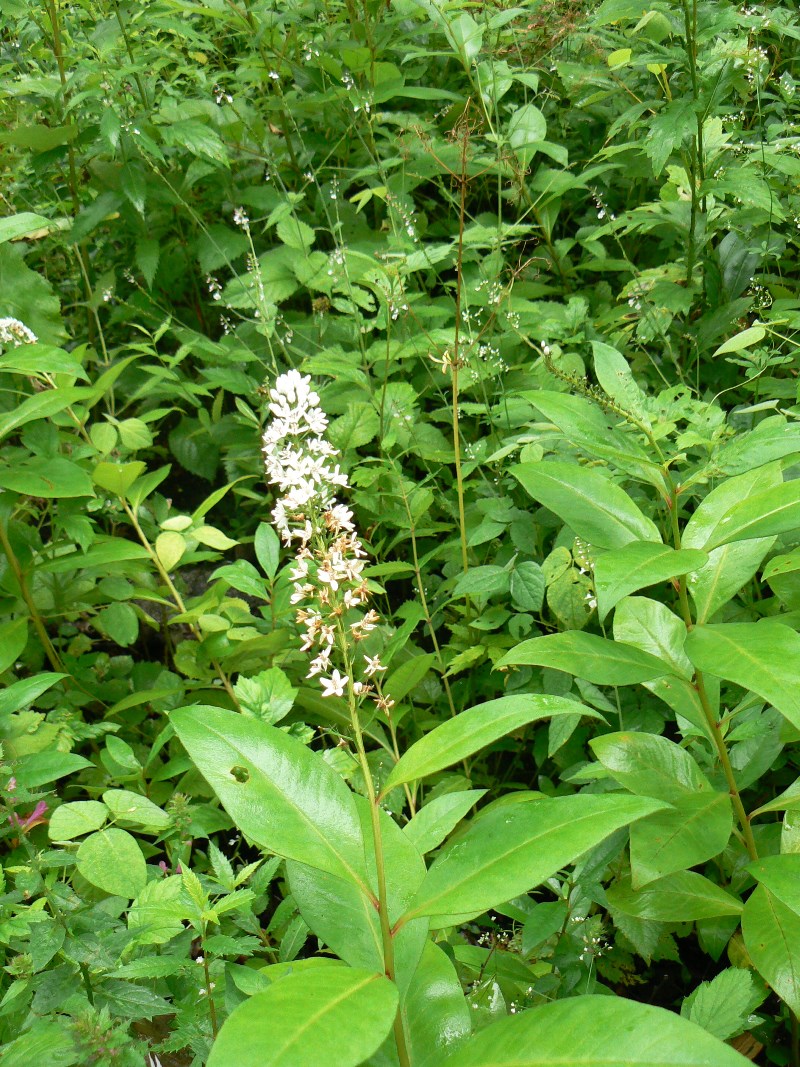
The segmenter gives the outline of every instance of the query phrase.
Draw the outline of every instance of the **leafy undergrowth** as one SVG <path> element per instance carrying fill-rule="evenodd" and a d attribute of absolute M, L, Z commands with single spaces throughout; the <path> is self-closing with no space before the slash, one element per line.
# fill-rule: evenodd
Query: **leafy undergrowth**
<path fill-rule="evenodd" d="M 800 1066 L 796 1015 L 800 1012 L 800 778 L 800 426 L 798 422 L 799 20 L 791 2 L 737 6 L 726 0 L 546 0 L 522 4 L 424 0 L 153 0 L 148 3 L 5 0 L 0 34 L 0 175 L 0 713 L 3 880 L 0 902 L 0 1065 L 442 1067 L 573 1064 Z"/>

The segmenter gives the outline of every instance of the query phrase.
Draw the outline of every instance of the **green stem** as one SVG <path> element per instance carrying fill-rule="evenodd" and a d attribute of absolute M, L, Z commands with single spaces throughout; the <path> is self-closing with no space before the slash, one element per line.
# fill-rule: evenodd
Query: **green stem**
<path fill-rule="evenodd" d="M 463 245 L 465 225 L 467 179 L 466 170 L 468 129 L 463 133 L 459 204 L 459 230 L 457 254 L 454 339 L 452 359 L 452 427 L 458 506 L 462 567 L 464 573 L 468 572 L 469 564 L 465 514 L 464 493 L 459 424 L 459 379 L 461 307 L 463 260 Z"/>

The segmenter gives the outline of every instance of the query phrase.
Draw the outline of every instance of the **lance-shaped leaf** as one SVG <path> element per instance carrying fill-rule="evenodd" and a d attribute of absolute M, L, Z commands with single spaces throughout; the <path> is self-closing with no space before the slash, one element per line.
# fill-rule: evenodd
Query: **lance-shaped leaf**
<path fill-rule="evenodd" d="M 796 530 L 800 524 L 800 478 L 769 488 L 735 504 L 721 517 L 714 532 L 704 546 L 707 551 L 724 544 L 745 539 L 766 537 Z"/>
<path fill-rule="evenodd" d="M 391 1030 L 398 1002 L 397 988 L 384 976 L 345 966 L 317 966 L 276 980 L 266 990 L 251 997 L 234 1010 L 221 1029 L 208 1059 L 208 1067 L 295 1067 L 299 1064 L 334 1063 L 339 1067 L 356 1067 L 375 1052 Z"/>
<path fill-rule="evenodd" d="M 630 846 L 632 881 L 636 889 L 665 876 L 698 865 L 720 854 L 728 844 L 732 828 L 732 811 L 729 793 L 711 791 L 694 793 L 674 800 L 672 808 L 662 811 L 632 826 Z"/>
<path fill-rule="evenodd" d="M 712 792 L 712 786 L 694 759 L 685 749 L 666 738 L 655 734 L 627 731 L 602 735 L 592 740 L 590 746 L 601 764 L 620 785 L 639 795 L 648 796 L 671 803 L 697 792 Z"/>
<path fill-rule="evenodd" d="M 763 885 L 758 885 L 747 900 L 742 917 L 742 932 L 746 948 L 755 967 L 778 995 L 790 1008 L 795 1015 L 800 1014 L 800 915 L 788 907 Z"/>
<path fill-rule="evenodd" d="M 707 559 L 706 552 L 690 549 L 677 551 L 671 547 L 642 541 L 637 541 L 600 555 L 595 562 L 594 576 L 598 610 L 601 620 L 625 596 L 640 589 L 677 577 L 703 566 Z"/>
<path fill-rule="evenodd" d="M 382 791 L 384 795 L 398 785 L 429 775 L 446 768 L 471 755 L 506 734 L 527 724 L 545 718 L 567 714 L 579 714 L 603 719 L 599 713 L 572 700 L 556 696 L 533 694 L 520 694 L 495 699 L 469 709 L 442 723 L 416 742 L 405 752 L 391 772 Z"/>
<path fill-rule="evenodd" d="M 353 795 L 341 777 L 318 755 L 295 738 L 276 727 L 212 706 L 193 706 L 175 710 L 170 716 L 181 742 L 243 834 L 264 849 L 364 886 L 366 875 L 362 828 Z"/>
<path fill-rule="evenodd" d="M 633 889 L 629 879 L 613 885 L 605 891 L 610 909 L 643 919 L 659 922 L 682 922 L 724 916 L 734 916 L 740 914 L 743 906 L 740 900 L 697 872 L 681 871 L 650 883 L 638 891 Z"/>
<path fill-rule="evenodd" d="M 408 1035 L 413 1067 L 429 1067 L 445 1051 L 450 1052 L 469 1037 L 472 1027 L 471 1013 L 453 963 L 439 946 L 428 940 L 413 980 L 401 1003 L 401 1010 Z"/>
<path fill-rule="evenodd" d="M 748 1067 L 749 1061 L 739 1053 L 696 1025 L 668 1010 L 611 996 L 580 996 L 543 1005 L 490 1025 L 450 1057 L 438 1059 L 431 1067 L 500 1067 Z"/>
<path fill-rule="evenodd" d="M 608 476 L 598 470 L 560 461 L 519 464 L 511 469 L 529 495 L 559 516 L 576 534 L 596 547 L 608 549 L 618 548 L 636 539 L 661 543 L 661 537 L 654 523 L 643 514 L 627 493 Z"/>
<path fill-rule="evenodd" d="M 491 809 L 477 819 L 466 835 L 432 864 L 405 919 L 419 915 L 472 917 L 537 886 L 621 827 L 667 807 L 654 799 L 616 795 L 586 795 L 536 799 Z"/>
<path fill-rule="evenodd" d="M 670 665 L 654 656 L 631 645 L 579 631 L 568 631 L 527 640 L 519 644 L 498 661 L 497 666 L 518 665 L 522 664 L 543 666 L 563 671 L 598 685 L 625 685 L 638 683 L 671 673 Z"/>
<path fill-rule="evenodd" d="M 771 704 L 796 727 L 800 729 L 800 690 L 797 684 L 797 665 L 800 660 L 800 634 L 780 623 L 768 621 L 759 623 L 739 623 L 697 626 L 687 637 L 685 650 L 697 668 L 733 682 L 756 693 Z"/>

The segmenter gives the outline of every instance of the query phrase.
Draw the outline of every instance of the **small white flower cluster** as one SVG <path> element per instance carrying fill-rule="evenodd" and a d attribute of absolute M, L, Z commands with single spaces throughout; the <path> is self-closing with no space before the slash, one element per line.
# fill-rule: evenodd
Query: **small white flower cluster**
<path fill-rule="evenodd" d="M 293 370 L 279 376 L 270 392 L 269 413 L 273 416 L 262 438 L 267 480 L 283 494 L 272 509 L 273 522 L 286 546 L 299 542 L 291 577 L 295 585 L 290 601 L 297 606 L 297 623 L 305 628 L 301 650 L 314 652 L 307 678 L 319 675 L 324 696 L 345 696 L 351 675 L 332 668 L 331 660 L 336 650 L 349 661 L 346 670 L 352 672 L 353 662 L 348 650 L 375 629 L 380 617 L 372 608 L 352 619 L 352 612 L 361 609 L 369 599 L 368 585 L 363 575 L 366 554 L 356 534 L 351 510 L 336 500 L 335 491 L 348 487 L 347 475 L 332 460 L 340 453 L 323 437 L 329 421 L 319 406 L 319 395 L 311 388 L 311 378 Z M 373 675 L 386 669 L 378 657 L 364 656 L 366 664 L 362 671 L 365 681 L 352 681 L 352 692 L 360 698 L 374 691 Z M 374 702 L 381 710 L 389 710 L 394 703 L 378 692 Z"/>
<path fill-rule="evenodd" d="M 38 339 L 32 330 L 19 320 L 12 317 L 0 318 L 0 344 L 13 344 L 16 346 L 28 343 L 36 343 Z"/>

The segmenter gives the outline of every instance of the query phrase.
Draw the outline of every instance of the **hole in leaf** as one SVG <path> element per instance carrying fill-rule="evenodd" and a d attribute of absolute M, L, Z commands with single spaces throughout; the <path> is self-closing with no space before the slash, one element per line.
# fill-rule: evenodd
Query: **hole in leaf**
<path fill-rule="evenodd" d="M 244 784 L 248 782 L 250 777 L 250 773 L 248 769 L 240 766 L 234 766 L 230 771 L 230 773 L 237 782 Z"/>

